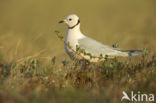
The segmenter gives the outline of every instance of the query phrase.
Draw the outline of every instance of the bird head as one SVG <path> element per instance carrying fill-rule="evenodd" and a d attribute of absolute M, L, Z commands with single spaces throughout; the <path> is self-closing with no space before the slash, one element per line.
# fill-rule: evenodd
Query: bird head
<path fill-rule="evenodd" d="M 65 19 L 60 21 L 59 23 L 63 23 L 67 24 L 68 28 L 71 29 L 72 29 L 76 26 L 80 24 L 80 21 L 78 16 L 74 14 L 70 14 L 72 15 L 68 15 Z"/>

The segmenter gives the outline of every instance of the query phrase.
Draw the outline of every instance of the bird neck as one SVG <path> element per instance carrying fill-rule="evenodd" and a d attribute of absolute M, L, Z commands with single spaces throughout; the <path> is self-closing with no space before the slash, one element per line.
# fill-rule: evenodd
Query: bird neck
<path fill-rule="evenodd" d="M 80 26 L 80 24 L 79 24 L 72 29 L 68 29 L 67 33 L 68 35 L 67 36 L 74 38 L 80 38 L 85 36 L 81 33 Z"/>
<path fill-rule="evenodd" d="M 80 24 L 77 25 L 73 28 L 68 28 L 68 32 L 72 32 L 76 33 L 81 32 L 80 29 Z"/>
<path fill-rule="evenodd" d="M 81 32 L 80 29 L 80 24 L 79 24 L 72 29 L 68 29 L 66 37 L 66 41 L 65 39 L 66 43 L 69 42 L 72 44 L 77 44 L 77 40 L 82 38 L 85 37 Z"/>

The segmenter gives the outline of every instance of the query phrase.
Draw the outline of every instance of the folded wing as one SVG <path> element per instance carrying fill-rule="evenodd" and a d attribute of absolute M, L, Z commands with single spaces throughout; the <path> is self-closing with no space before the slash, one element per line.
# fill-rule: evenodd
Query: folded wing
<path fill-rule="evenodd" d="M 86 38 L 88 37 L 81 39 L 78 40 L 78 43 L 80 48 L 85 50 L 86 53 L 90 53 L 92 56 L 99 57 L 100 55 L 105 56 L 105 55 L 112 56 L 128 56 L 128 54 L 124 52 L 123 53 L 120 49 L 116 48 L 113 48 L 109 46 L 105 45 L 101 44 L 103 43 L 97 42 L 97 41 L 90 38 Z"/>

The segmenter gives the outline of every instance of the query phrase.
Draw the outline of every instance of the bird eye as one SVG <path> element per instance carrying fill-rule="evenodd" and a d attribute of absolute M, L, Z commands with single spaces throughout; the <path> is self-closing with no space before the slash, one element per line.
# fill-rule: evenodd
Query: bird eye
<path fill-rule="evenodd" d="M 73 20 L 71 19 L 70 17 L 69 21 Z"/>

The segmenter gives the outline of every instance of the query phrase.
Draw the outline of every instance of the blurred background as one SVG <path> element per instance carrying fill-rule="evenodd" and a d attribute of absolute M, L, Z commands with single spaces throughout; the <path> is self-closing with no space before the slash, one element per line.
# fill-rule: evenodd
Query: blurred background
<path fill-rule="evenodd" d="M 2 59 L 8 63 L 19 59 L 28 56 L 33 55 L 41 51 L 43 51 L 40 56 L 43 57 L 50 58 L 54 56 L 58 57 L 60 60 L 65 57 L 68 58 L 64 50 L 64 45 L 57 37 L 54 31 L 57 30 L 61 32 L 61 34 L 65 36 L 67 28 L 66 26 L 58 23 L 58 21 L 63 19 L 66 16 L 70 14 L 76 14 L 80 17 L 81 23 L 81 30 L 85 35 L 95 39 L 101 42 L 110 46 L 115 43 L 119 43 L 119 47 L 123 49 L 138 49 L 147 48 L 153 52 L 156 51 L 156 45 L 155 41 L 156 37 L 156 0 L 97 0 L 93 1 L 89 0 L 31 0 L 0 0 L 0 61 Z"/>
<path fill-rule="evenodd" d="M 156 0 L 0 0 L 0 103 L 49 103 L 53 102 L 66 103 L 75 103 L 116 103 L 121 102 L 122 93 L 123 89 L 128 94 L 133 91 L 144 93 L 155 93 L 156 81 L 156 65 L 155 61 L 156 55 Z M 143 53 L 142 57 L 126 58 L 123 59 L 124 62 L 119 62 L 114 59 L 112 62 L 105 63 L 105 61 L 100 64 L 90 64 L 87 71 L 83 69 L 83 66 L 74 61 L 69 62 L 70 59 L 64 49 L 64 43 L 59 39 L 54 31 L 59 31 L 65 38 L 67 27 L 63 24 L 58 24 L 58 22 L 70 14 L 76 14 L 80 17 L 81 23 L 81 30 L 85 35 L 110 46 L 115 43 L 119 43 L 119 48 L 124 49 L 140 49 L 147 48 L 153 56 L 147 56 L 147 50 Z"/>

